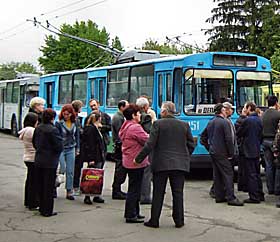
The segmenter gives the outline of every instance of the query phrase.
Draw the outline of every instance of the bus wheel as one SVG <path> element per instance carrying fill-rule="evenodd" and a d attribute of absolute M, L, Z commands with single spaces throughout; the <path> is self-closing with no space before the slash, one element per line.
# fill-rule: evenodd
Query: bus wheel
<path fill-rule="evenodd" d="M 17 123 L 15 118 L 13 118 L 11 124 L 11 134 L 16 137 L 18 136 L 18 132 Z"/>

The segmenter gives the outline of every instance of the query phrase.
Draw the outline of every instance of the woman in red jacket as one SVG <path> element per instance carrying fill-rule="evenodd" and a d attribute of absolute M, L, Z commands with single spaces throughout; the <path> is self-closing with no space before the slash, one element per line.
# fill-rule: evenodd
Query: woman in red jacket
<path fill-rule="evenodd" d="M 136 166 L 133 162 L 134 159 L 143 147 L 145 143 L 148 138 L 148 134 L 147 134 L 139 123 L 140 121 L 140 111 L 138 107 L 134 104 L 130 104 L 123 112 L 123 114 L 126 119 L 121 128 L 119 132 L 119 136 L 122 142 L 122 159 L 123 165 L 127 170 L 129 179 L 128 184 L 128 192 L 126 198 L 125 208 L 125 212 L 124 216 L 127 223 L 140 223 L 144 222 L 144 216 L 140 216 L 140 207 L 139 205 L 141 193 L 141 187 L 144 169 L 145 167 L 149 165 L 148 158 L 145 159 L 140 165 Z"/>

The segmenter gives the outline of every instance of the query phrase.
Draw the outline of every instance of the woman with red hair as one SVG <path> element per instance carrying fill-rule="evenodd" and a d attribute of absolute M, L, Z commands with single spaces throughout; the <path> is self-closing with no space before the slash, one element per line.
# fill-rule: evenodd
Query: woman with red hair
<path fill-rule="evenodd" d="M 74 110 L 71 104 L 67 104 L 62 107 L 61 112 L 59 116 L 59 121 L 55 123 L 57 128 L 58 128 L 63 139 L 63 145 L 64 149 L 60 157 L 60 173 L 64 174 L 66 171 L 66 181 L 65 185 L 66 191 L 66 199 L 70 200 L 74 200 L 73 191 L 73 181 L 74 173 L 75 155 L 79 155 L 80 144 L 79 129 L 76 123 L 76 118 Z"/>

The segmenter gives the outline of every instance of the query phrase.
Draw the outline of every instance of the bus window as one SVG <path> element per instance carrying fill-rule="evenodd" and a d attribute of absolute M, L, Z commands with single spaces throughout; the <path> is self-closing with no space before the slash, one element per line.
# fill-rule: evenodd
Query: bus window
<path fill-rule="evenodd" d="M 73 100 L 81 100 L 84 104 L 86 103 L 87 87 L 87 73 L 80 73 L 78 74 L 74 74 L 73 93 Z"/>
<path fill-rule="evenodd" d="M 109 75 L 107 89 L 107 98 L 106 102 L 108 107 L 116 107 L 119 101 L 123 99 L 128 101 L 128 82 L 129 70 L 128 68 L 125 68 L 121 69 L 109 70 Z"/>
<path fill-rule="evenodd" d="M 12 103 L 18 103 L 19 94 L 20 88 L 19 82 L 14 82 L 13 85 L 12 99 Z"/>
<path fill-rule="evenodd" d="M 104 92 L 104 81 L 105 80 L 101 79 L 99 81 L 99 102 L 100 106 L 103 106 Z"/>
<path fill-rule="evenodd" d="M 64 104 L 71 103 L 72 99 L 71 97 L 72 95 L 72 75 L 70 74 L 66 75 L 64 75 L 60 76 L 59 81 L 59 98 L 58 103 L 60 104 Z"/>
<path fill-rule="evenodd" d="M 13 83 L 11 82 L 12 83 L 7 83 L 6 94 L 5 102 L 10 103 L 12 102 L 12 95 L 13 87 Z"/>
<path fill-rule="evenodd" d="M 269 94 L 269 90 L 270 80 L 271 78 L 270 73 L 266 72 L 262 72 L 238 71 L 236 76 L 237 82 L 237 110 L 241 110 L 244 105 L 247 101 L 251 101 L 255 102 L 258 107 L 262 107 L 266 106 L 266 98 Z"/>
<path fill-rule="evenodd" d="M 171 76 L 171 74 L 167 73 L 166 76 L 166 92 L 167 90 L 166 96 L 166 100 L 169 101 L 173 101 L 173 84 Z"/>
<path fill-rule="evenodd" d="M 162 74 L 159 74 L 158 77 L 158 107 L 161 107 L 163 98 L 163 89 L 162 91 L 163 87 L 163 78 Z"/>
<path fill-rule="evenodd" d="M 179 112 L 181 111 L 182 99 L 182 69 L 180 68 L 176 68 L 173 75 L 174 77 L 174 83 L 173 100 L 174 98 L 173 102 L 175 103 L 177 112 L 179 111 Z M 175 96 L 174 94 L 175 92 L 176 94 Z"/>
<path fill-rule="evenodd" d="M 143 66 L 137 66 L 132 68 L 131 73 L 131 78 L 130 93 L 129 102 L 133 102 L 135 103 L 137 98 L 142 95 L 148 96 L 150 98 L 154 98 L 152 97 L 153 91 L 154 69 L 153 65 L 147 65 Z"/>
<path fill-rule="evenodd" d="M 185 72 L 184 95 L 184 109 L 185 113 L 190 114 L 196 113 L 197 114 L 213 114 L 215 104 L 223 102 L 229 100 L 233 100 L 233 75 L 231 71 L 225 70 L 195 70 L 191 69 Z"/>

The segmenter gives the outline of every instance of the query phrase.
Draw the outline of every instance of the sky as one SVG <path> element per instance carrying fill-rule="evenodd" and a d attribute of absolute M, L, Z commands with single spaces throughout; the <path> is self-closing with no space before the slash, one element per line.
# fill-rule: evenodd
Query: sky
<path fill-rule="evenodd" d="M 9 0 L 1 2 L 0 29 L 0 64 L 11 62 L 29 62 L 36 66 L 39 65 L 37 60 L 42 54 L 39 49 L 44 44 L 45 36 L 51 33 L 39 27 L 35 27 L 32 22 L 26 20 L 35 18 L 46 26 L 45 21 L 47 20 L 53 25 L 59 28 L 63 23 L 72 24 L 76 21 L 86 21 L 90 19 L 98 25 L 100 29 L 105 27 L 111 38 L 118 36 L 126 51 L 136 48 L 141 48 L 145 41 L 151 39 L 162 44 L 166 40 L 166 36 L 171 39 L 180 35 L 180 40 L 188 44 L 197 45 L 200 47 L 206 46 L 207 38 L 202 30 L 211 28 L 211 25 L 204 21 L 211 16 L 211 11 L 215 6 L 212 0 L 125 0 L 23 0 Z"/>

